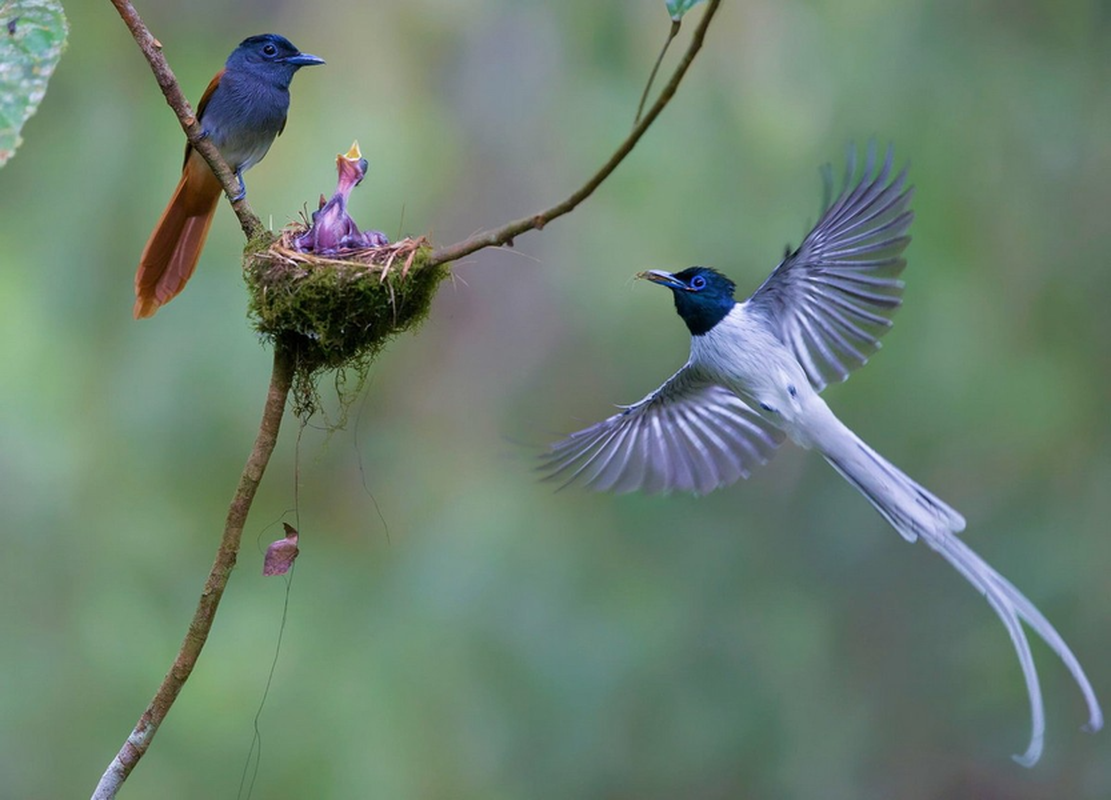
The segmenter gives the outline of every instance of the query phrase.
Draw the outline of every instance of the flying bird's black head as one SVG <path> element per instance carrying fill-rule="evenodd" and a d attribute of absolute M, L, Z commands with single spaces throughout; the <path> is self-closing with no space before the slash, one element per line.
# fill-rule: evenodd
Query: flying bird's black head
<path fill-rule="evenodd" d="M 723 274 L 709 267 L 695 266 L 674 274 L 656 270 L 643 271 L 638 276 L 671 289 L 677 312 L 686 324 L 692 335 L 699 336 L 711 330 L 731 311 L 735 304 L 733 293 L 736 285 Z"/>

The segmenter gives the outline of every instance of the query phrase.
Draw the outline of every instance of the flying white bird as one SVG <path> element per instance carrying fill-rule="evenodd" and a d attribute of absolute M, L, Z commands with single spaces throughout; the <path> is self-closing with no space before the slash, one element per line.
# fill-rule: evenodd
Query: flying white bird
<path fill-rule="evenodd" d="M 1102 728 L 1102 712 L 1090 683 L 1076 657 L 1053 626 L 1027 598 L 955 535 L 965 528 L 965 518 L 870 448 L 837 418 L 818 394 L 832 380 L 842 381 L 880 346 L 879 339 L 891 325 L 890 317 L 900 304 L 903 284 L 897 277 L 906 265 L 901 255 L 909 241 L 911 188 L 905 188 L 906 170 L 892 179 L 892 151 L 875 174 L 875 152 L 870 148 L 860 181 L 849 189 L 856 162 L 850 155 L 843 193 L 828 208 L 797 250 L 789 254 L 747 301 L 735 302 L 733 282 L 716 270 L 698 265 L 674 274 L 653 270 L 639 276 L 672 290 L 677 312 L 692 333 L 688 363 L 646 398 L 552 446 L 541 468 L 550 478 L 581 482 L 592 490 L 705 493 L 748 476 L 752 467 L 766 463 L 785 438 L 820 453 L 909 543 L 920 539 L 952 564 L 989 602 L 1009 632 L 1025 677 L 1032 714 L 1032 735 L 1026 752 L 1013 758 L 1029 767 L 1042 755 L 1045 721 L 1039 680 L 1022 621 L 1026 622 L 1062 659 L 1083 693 L 1089 711 L 1088 731 Z"/>

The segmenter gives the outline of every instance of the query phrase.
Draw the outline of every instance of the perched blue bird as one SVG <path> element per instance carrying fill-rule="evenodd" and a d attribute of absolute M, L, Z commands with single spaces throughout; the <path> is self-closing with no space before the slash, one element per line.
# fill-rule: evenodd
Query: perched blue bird
<path fill-rule="evenodd" d="M 671 290 L 677 311 L 692 335 L 689 361 L 660 387 L 635 405 L 552 446 L 541 468 L 550 478 L 581 482 L 593 490 L 665 492 L 675 490 L 705 493 L 749 475 L 751 468 L 767 462 L 785 438 L 820 453 L 909 542 L 921 539 L 955 567 L 989 602 L 1009 632 L 1024 673 L 1032 712 L 1032 735 L 1027 751 L 1014 759 L 1028 767 L 1040 759 L 1044 734 L 1044 706 L 1023 620 L 1061 657 L 1082 691 L 1089 710 L 1088 730 L 1102 727 L 1102 712 L 1086 674 L 1063 638 L 1027 598 L 955 535 L 965 528 L 964 517 L 875 452 L 838 419 L 819 395 L 828 382 L 844 380 L 875 351 L 901 301 L 903 257 L 913 216 L 905 170 L 892 179 L 892 150 L 877 173 L 874 149 L 870 149 L 860 180 L 850 188 L 856 159 L 850 155 L 842 194 L 830 205 L 796 251 L 791 251 L 747 301 L 735 302 L 733 282 L 712 268 L 695 266 L 674 274 L 653 270 L 638 275 Z"/>
<path fill-rule="evenodd" d="M 290 100 L 289 87 L 295 73 L 302 67 L 323 64 L 323 58 L 301 52 L 287 39 L 274 33 L 247 37 L 231 54 L 199 100 L 196 113 L 205 136 L 213 142 L 238 179 L 239 191 L 235 201 L 246 195 L 243 173 L 264 158 L 276 137 L 284 130 Z M 223 188 L 200 153 L 187 144 L 182 175 L 173 196 L 151 234 L 141 256 L 134 282 L 136 297 L 133 313 L 136 318 L 150 317 L 182 291 L 195 270 Z"/>

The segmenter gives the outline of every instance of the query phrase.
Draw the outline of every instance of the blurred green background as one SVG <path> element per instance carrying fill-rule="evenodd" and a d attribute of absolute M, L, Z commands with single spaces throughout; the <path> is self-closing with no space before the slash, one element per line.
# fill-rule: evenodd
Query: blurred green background
<path fill-rule="evenodd" d="M 825 399 L 865 440 L 968 516 L 967 540 L 1036 602 L 1074 648 L 1104 701 L 1111 704 L 1111 535 L 1111 270 L 1111 6 L 1104 2 L 727 1 L 677 98 L 618 172 L 577 211 L 501 252 L 483 252 L 457 265 L 423 330 L 388 347 L 344 431 L 304 430 L 289 419 L 247 528 L 240 560 L 201 664 L 121 797 L 235 797 L 281 622 L 286 583 L 260 577 L 261 554 L 293 502 L 298 463 L 302 548 L 273 686 L 263 713 L 258 798 L 1100 798 L 1111 797 L 1111 734 L 1084 735 L 1081 697 L 1049 649 L 1035 641 L 1048 708 L 1047 754 L 1034 771 L 1008 760 L 1026 746 L 1029 707 L 1005 630 L 984 601 L 926 547 L 906 545 L 819 457 L 789 446 L 751 480 L 704 498 L 556 494 L 531 472 L 538 447 L 652 390 L 686 358 L 687 336 L 664 292 L 629 278 L 643 268 L 714 264 L 750 292 L 819 214 L 821 162 L 840 164 L 849 141 L 893 141 L 917 188 L 905 303 L 881 354 Z M 177 178 L 183 136 L 126 30 L 108 3 L 70 2 L 71 44 L 15 159 L 0 173 L 0 487 L 5 549 L 0 561 L 0 795 L 15 798 L 86 797 L 163 677 L 191 615 L 262 408 L 270 359 L 245 320 L 238 224 L 224 205 L 189 290 L 150 321 L 132 321 L 132 277 L 139 253 Z M 278 228 L 334 185 L 333 157 L 358 137 L 372 170 L 351 207 L 361 224 L 448 242 L 561 200 L 598 167 L 629 129 L 641 88 L 668 26 L 662 2 L 160 2 L 139 5 L 192 100 L 242 37 L 275 30 L 329 63 L 297 77 L 287 132 L 246 180 L 254 210 Z M 673 65 L 703 9 L 693 11 L 665 68 Z"/>

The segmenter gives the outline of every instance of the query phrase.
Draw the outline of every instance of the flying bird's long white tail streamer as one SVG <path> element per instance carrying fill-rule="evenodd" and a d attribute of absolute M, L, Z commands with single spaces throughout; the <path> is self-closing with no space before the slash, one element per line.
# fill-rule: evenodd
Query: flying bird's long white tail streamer
<path fill-rule="evenodd" d="M 944 558 L 984 596 L 1002 621 L 1014 645 L 1026 682 L 1031 709 L 1031 737 L 1026 753 L 1013 756 L 1018 763 L 1028 767 L 1037 762 L 1042 752 L 1045 728 L 1044 706 L 1038 677 L 1030 646 L 1021 622 L 1025 621 L 1063 661 L 1081 690 L 1089 709 L 1088 729 L 1094 731 L 1102 727 L 1102 713 L 1089 679 L 1070 648 L 1052 625 L 1027 597 L 955 535 L 966 526 L 963 517 L 892 465 L 835 418 L 830 411 L 823 434 L 814 445 L 834 468 L 864 495 L 888 522 L 909 542 L 919 538 Z"/>

